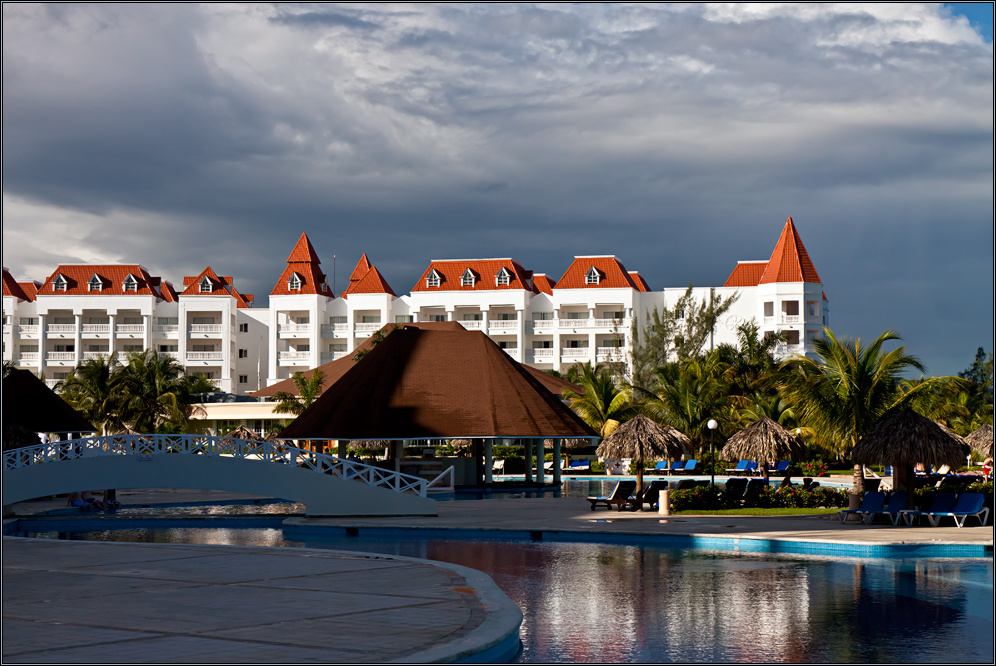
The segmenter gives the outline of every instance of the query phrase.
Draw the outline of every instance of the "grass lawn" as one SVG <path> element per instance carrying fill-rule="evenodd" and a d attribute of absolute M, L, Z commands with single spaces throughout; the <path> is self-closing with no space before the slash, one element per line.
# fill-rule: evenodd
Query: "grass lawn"
<path fill-rule="evenodd" d="M 738 508 L 740 509 L 717 510 L 688 510 L 673 512 L 673 515 L 745 515 L 768 516 L 795 515 L 814 515 L 835 514 L 841 509 L 833 508 Z"/>

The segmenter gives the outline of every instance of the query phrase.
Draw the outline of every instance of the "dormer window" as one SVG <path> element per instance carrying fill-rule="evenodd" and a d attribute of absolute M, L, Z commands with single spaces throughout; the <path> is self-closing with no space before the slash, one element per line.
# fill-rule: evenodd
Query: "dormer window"
<path fill-rule="evenodd" d="M 496 285 L 498 286 L 509 285 L 511 280 L 511 275 L 503 266 L 498 272 L 495 277 Z"/>
<path fill-rule="evenodd" d="M 123 282 L 123 287 L 124 291 L 128 292 L 132 292 L 137 291 L 138 283 L 137 279 L 132 275 L 130 274 L 126 276 Z"/>
<path fill-rule="evenodd" d="M 593 266 L 592 266 L 586 274 L 585 281 L 586 284 L 592 284 L 596 285 L 600 283 L 601 275 L 599 271 Z"/>
<path fill-rule="evenodd" d="M 98 276 L 95 273 L 88 282 L 88 291 L 94 292 L 94 291 L 98 292 L 102 291 L 103 285 L 103 280 Z"/>
<path fill-rule="evenodd" d="M 461 280 L 461 286 L 466 286 L 472 287 L 475 285 L 477 278 L 473 271 L 469 268 L 467 268 L 462 275 Z"/>
<path fill-rule="evenodd" d="M 439 287 L 441 283 L 441 275 L 434 269 L 432 269 L 426 279 L 426 287 Z"/>
<path fill-rule="evenodd" d="M 294 272 L 288 280 L 288 289 L 293 291 L 296 290 L 300 290 L 302 287 L 302 281 L 300 275 Z"/>
<path fill-rule="evenodd" d="M 211 293 L 213 290 L 213 286 L 210 279 L 206 276 L 203 276 L 201 281 L 199 283 L 198 289 L 199 293 Z"/>
<path fill-rule="evenodd" d="M 67 280 L 59 273 L 53 281 L 52 285 L 53 287 L 53 291 L 67 291 L 68 285 Z"/>

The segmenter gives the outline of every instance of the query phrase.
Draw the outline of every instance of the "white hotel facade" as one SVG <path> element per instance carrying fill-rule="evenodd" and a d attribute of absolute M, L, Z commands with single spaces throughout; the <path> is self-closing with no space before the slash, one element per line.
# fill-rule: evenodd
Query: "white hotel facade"
<path fill-rule="evenodd" d="M 86 359 L 149 349 L 175 356 L 188 373 L 202 373 L 226 393 L 249 394 L 305 370 L 348 354 L 383 325 L 394 322 L 458 321 L 467 329 L 484 331 L 514 359 L 544 369 L 565 370 L 575 363 L 628 360 L 634 318 L 641 329 L 649 311 L 672 306 L 686 291 L 685 286 L 652 291 L 637 271 L 628 271 L 615 256 L 578 256 L 559 280 L 527 270 L 513 259 L 433 260 L 407 295 L 398 296 L 363 254 L 342 294 L 332 294 L 318 256 L 306 235 L 301 234 L 264 308 L 255 308 L 253 295 L 238 292 L 231 277 L 218 275 L 208 266 L 198 275 L 185 277 L 180 290 L 138 265 L 60 265 L 42 282 L 18 282 L 3 268 L 3 359 L 37 374 L 53 385 Z M 726 298 L 738 293 L 738 300 L 716 326 L 713 344 L 736 341 L 736 326 L 753 318 L 764 333 L 785 332 L 788 342 L 778 349 L 779 356 L 811 352 L 813 341 L 828 323 L 828 302 L 818 275 L 789 217 L 768 261 L 740 261 L 716 295 Z M 697 299 L 709 299 L 709 288 L 695 288 Z"/>

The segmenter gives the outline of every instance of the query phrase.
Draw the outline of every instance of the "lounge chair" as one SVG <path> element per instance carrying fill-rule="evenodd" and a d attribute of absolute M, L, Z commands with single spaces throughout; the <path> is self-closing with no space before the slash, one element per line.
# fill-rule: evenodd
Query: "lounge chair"
<path fill-rule="evenodd" d="M 696 486 L 696 481 L 693 479 L 682 479 L 677 482 L 676 490 L 682 490 L 691 489 Z"/>
<path fill-rule="evenodd" d="M 744 499 L 747 500 L 753 496 L 757 495 L 768 485 L 764 479 L 760 478 L 753 478 L 748 480 L 744 493 Z"/>
<path fill-rule="evenodd" d="M 591 510 L 594 511 L 597 506 L 603 505 L 609 510 L 614 504 L 621 511 L 628 503 L 636 488 L 636 481 L 625 480 L 617 483 L 612 493 L 607 497 L 589 497 L 585 498 L 591 503 Z"/>
<path fill-rule="evenodd" d="M 590 472 L 591 468 L 591 460 L 577 460 L 571 462 L 567 470 L 574 473 L 581 472 Z"/>
<path fill-rule="evenodd" d="M 656 508 L 659 503 L 659 495 L 660 491 L 668 489 L 669 485 L 667 481 L 661 480 L 654 480 L 646 487 L 641 495 L 632 498 L 627 502 L 628 506 L 635 510 L 642 510 L 644 504 L 649 504 L 651 509 Z"/>
<path fill-rule="evenodd" d="M 725 493 L 730 500 L 738 502 L 742 500 L 749 480 L 741 477 L 728 479 L 725 486 Z"/>
<path fill-rule="evenodd" d="M 917 510 L 903 510 L 901 513 L 904 520 L 907 524 L 911 526 L 914 518 L 925 515 L 951 512 L 954 508 L 957 501 L 957 497 L 956 493 L 944 492 L 936 494 L 932 505 L 930 509 L 925 511 Z"/>
<path fill-rule="evenodd" d="M 856 509 L 841 510 L 837 512 L 842 524 L 846 521 L 847 517 L 851 515 L 858 515 L 863 521 L 868 522 L 867 518 L 868 514 L 881 512 L 885 504 L 885 493 L 876 491 L 874 492 L 866 492 L 863 497 L 860 507 Z"/>
<path fill-rule="evenodd" d="M 753 461 L 749 461 L 745 469 L 745 474 L 749 476 L 753 476 L 759 472 L 759 466 L 757 462 Z"/>
<path fill-rule="evenodd" d="M 667 474 L 669 470 L 669 462 L 661 460 L 657 462 L 655 466 L 650 470 L 647 471 L 656 474 Z"/>
<path fill-rule="evenodd" d="M 684 461 L 678 460 L 672 463 L 669 469 L 669 473 L 673 474 L 680 473 L 684 466 Z"/>
<path fill-rule="evenodd" d="M 492 474 L 504 474 L 505 463 L 505 459 L 497 459 L 493 461 Z"/>
<path fill-rule="evenodd" d="M 784 476 L 788 475 L 788 469 L 790 465 L 790 461 L 780 461 L 776 466 L 769 468 L 769 476 L 775 475 L 776 476 Z"/>
<path fill-rule="evenodd" d="M 690 459 L 679 469 L 677 468 L 672 470 L 672 472 L 683 474 L 691 474 L 696 471 L 697 463 L 697 459 Z"/>
<path fill-rule="evenodd" d="M 553 471 L 554 466 L 554 462 L 552 461 L 545 461 L 544 464 L 544 471 L 552 473 Z"/>
<path fill-rule="evenodd" d="M 964 493 L 959 496 L 956 505 L 949 511 L 931 511 L 926 514 L 932 526 L 937 526 L 942 517 L 949 516 L 953 518 L 957 527 L 962 528 L 968 516 L 973 516 L 980 520 L 980 525 L 985 525 L 990 510 L 983 506 L 985 499 L 985 495 L 981 493 Z"/>
<path fill-rule="evenodd" d="M 735 468 L 727 468 L 726 473 L 730 475 L 738 475 L 746 472 L 749 461 L 745 460 L 740 460 Z"/>
<path fill-rule="evenodd" d="M 891 521 L 893 525 L 898 525 L 902 511 L 906 509 L 907 505 L 907 497 L 906 492 L 893 492 L 889 498 L 888 504 L 882 510 L 871 512 L 864 516 L 864 523 L 871 524 L 875 516 L 880 515 L 887 516 Z"/>

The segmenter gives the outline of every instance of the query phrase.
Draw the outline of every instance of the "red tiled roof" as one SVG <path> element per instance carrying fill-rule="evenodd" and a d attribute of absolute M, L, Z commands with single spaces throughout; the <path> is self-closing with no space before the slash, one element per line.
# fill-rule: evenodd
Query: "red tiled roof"
<path fill-rule="evenodd" d="M 647 292 L 651 291 L 649 285 L 643 277 L 636 271 L 629 271 L 628 274 L 630 278 L 634 283 L 637 289 L 641 292 Z"/>
<path fill-rule="evenodd" d="M 807 282 L 822 283 L 812 262 L 795 228 L 792 218 L 789 217 L 763 274 L 758 284 L 788 282 Z"/>
<path fill-rule="evenodd" d="M 526 290 L 536 293 L 532 283 L 533 274 L 514 260 L 508 258 L 504 259 L 493 259 L 432 261 L 411 292 L 442 291 Z M 509 285 L 496 285 L 496 276 L 503 267 L 509 274 Z M 462 286 L 462 276 L 468 268 L 477 278 L 472 286 Z M 433 270 L 440 275 L 440 285 L 436 287 L 428 287 L 426 281 Z"/>
<path fill-rule="evenodd" d="M 621 262 L 615 256 L 598 256 L 596 257 L 575 257 L 573 262 L 555 286 L 556 289 L 615 288 L 629 288 L 639 290 L 639 288 Z M 586 284 L 586 275 L 593 266 L 600 275 L 599 284 Z"/>
<path fill-rule="evenodd" d="M 160 286 L 159 290 L 163 299 L 168 302 L 178 302 L 178 293 L 172 283 L 164 280 Z"/>
<path fill-rule="evenodd" d="M 537 293 L 544 293 L 552 296 L 552 290 L 555 283 L 545 274 L 538 274 L 534 274 L 533 281 L 534 287 Z"/>
<path fill-rule="evenodd" d="M 364 253 L 350 277 L 350 281 L 346 290 L 341 293 L 344 299 L 350 294 L 368 293 L 375 294 L 388 294 L 397 297 L 394 291 Z"/>
<path fill-rule="evenodd" d="M 7 268 L 3 266 L 3 276 L 2 280 L 3 284 L 3 296 L 12 296 L 22 300 L 28 301 L 33 300 L 25 291 L 21 285 L 15 281 Z"/>
<path fill-rule="evenodd" d="M 218 276 L 209 265 L 198 276 L 185 276 L 183 282 L 185 289 L 179 296 L 230 296 L 235 298 L 237 302 L 237 308 L 251 308 L 253 299 L 251 294 L 241 294 L 233 287 L 233 278 L 229 276 Z M 200 287 L 201 280 L 206 277 L 210 283 L 212 288 L 211 292 L 201 292 Z"/>
<path fill-rule="evenodd" d="M 35 301 L 38 292 L 42 285 L 42 283 L 38 281 L 29 281 L 25 282 L 19 282 L 17 283 L 28 297 L 28 300 Z"/>
<path fill-rule="evenodd" d="M 350 282 L 360 281 L 373 266 L 364 252 L 361 257 L 357 265 L 349 278 Z"/>
<path fill-rule="evenodd" d="M 766 267 L 768 262 L 764 261 L 740 261 L 723 286 L 726 287 L 752 287 L 758 285 Z"/>
<path fill-rule="evenodd" d="M 97 293 L 103 296 L 128 295 L 151 295 L 157 298 L 162 298 L 156 286 L 156 279 L 149 275 L 148 271 L 140 265 L 59 265 L 38 290 L 38 295 L 93 295 Z M 88 288 L 88 282 L 95 275 L 99 278 L 103 286 L 100 292 L 91 292 Z M 66 291 L 55 291 L 52 284 L 60 274 L 67 282 Z M 137 283 L 135 291 L 125 291 L 123 284 L 128 275 L 132 275 Z"/>
<path fill-rule="evenodd" d="M 270 294 L 271 296 L 308 294 L 323 295 L 329 298 L 334 298 L 334 294 L 328 286 L 326 277 L 320 267 L 320 261 L 306 234 L 303 233 L 288 258 L 287 265 Z M 297 274 L 301 282 L 301 289 L 291 290 L 288 284 L 293 274 Z"/>

